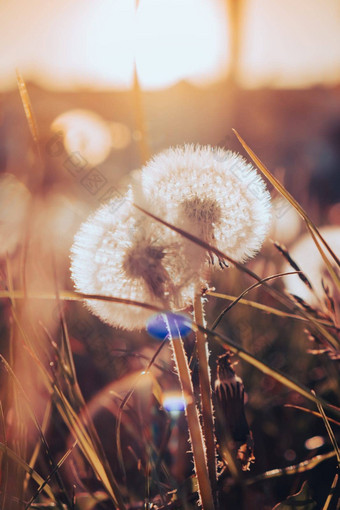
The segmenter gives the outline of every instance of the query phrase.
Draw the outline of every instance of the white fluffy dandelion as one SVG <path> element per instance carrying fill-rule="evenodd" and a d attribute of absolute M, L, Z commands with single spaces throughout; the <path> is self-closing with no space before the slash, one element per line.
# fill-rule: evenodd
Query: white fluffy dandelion
<path fill-rule="evenodd" d="M 178 310 L 192 303 L 194 296 L 206 282 L 210 254 L 195 244 L 140 212 L 131 203 L 132 199 L 149 211 L 216 247 L 238 261 L 243 261 L 259 250 L 267 232 L 270 220 L 270 200 L 263 181 L 256 172 L 242 157 L 229 151 L 207 147 L 186 146 L 167 150 L 155 157 L 139 172 L 134 184 L 134 193 L 130 190 L 118 206 L 115 200 L 102 206 L 83 224 L 75 238 L 71 253 L 71 273 L 77 289 L 82 292 L 122 298 L 144 302 L 164 308 Z M 105 321 L 113 325 L 129 329 L 142 329 L 151 312 L 141 307 L 92 300 L 87 303 L 91 310 Z"/>
<path fill-rule="evenodd" d="M 136 187 L 136 200 L 147 209 L 169 222 L 191 233 L 224 252 L 237 261 L 243 262 L 254 255 L 261 247 L 270 226 L 270 196 L 262 179 L 251 165 L 238 154 L 209 146 L 199 146 L 187 145 L 183 147 L 171 148 L 155 156 L 142 170 L 140 177 L 140 188 Z M 201 263 L 198 247 L 192 243 L 187 242 L 187 255 L 198 268 Z M 205 260 L 210 259 L 205 253 Z"/>
<path fill-rule="evenodd" d="M 181 248 L 178 236 L 158 223 L 152 222 L 143 214 L 138 212 L 131 204 L 131 193 L 129 193 L 118 203 L 114 201 L 109 202 L 98 209 L 81 227 L 75 238 L 71 251 L 71 273 L 77 290 L 81 292 L 127 299 L 143 302 L 159 307 L 180 309 L 189 303 L 193 295 L 192 282 L 189 265 L 181 255 Z M 112 325 L 128 329 L 143 329 L 147 320 L 153 311 L 141 307 L 96 300 L 88 300 L 87 304 L 90 309 L 103 320 Z"/>

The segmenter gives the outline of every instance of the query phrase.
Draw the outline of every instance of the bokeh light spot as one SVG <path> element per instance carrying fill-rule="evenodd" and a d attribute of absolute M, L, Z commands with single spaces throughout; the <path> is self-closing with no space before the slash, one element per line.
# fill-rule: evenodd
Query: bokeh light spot
<path fill-rule="evenodd" d="M 319 448 L 325 444 L 325 441 L 323 437 L 321 436 L 315 436 L 306 440 L 304 445 L 307 450 L 313 450 Z"/>
<path fill-rule="evenodd" d="M 162 401 L 163 408 L 171 414 L 176 416 L 178 415 L 185 410 L 187 404 L 185 399 L 181 393 L 177 392 L 178 393 L 166 393 L 164 396 L 163 403 Z"/>
<path fill-rule="evenodd" d="M 53 122 L 51 127 L 53 132 L 62 132 L 64 137 L 64 145 L 68 154 L 78 153 L 83 158 L 91 165 L 96 165 L 104 161 L 110 153 L 112 143 L 111 132 L 107 123 L 98 115 L 91 111 L 78 109 L 66 111 L 57 117 Z"/>
<path fill-rule="evenodd" d="M 169 334 L 169 329 L 171 334 L 172 338 L 177 338 L 186 336 L 191 332 L 192 328 L 191 326 L 192 322 L 189 316 L 182 314 L 177 314 L 168 312 L 168 313 L 157 314 L 152 316 L 147 323 L 147 330 L 150 335 L 157 339 L 164 340 Z"/>
<path fill-rule="evenodd" d="M 111 140 L 112 148 L 116 150 L 122 150 L 126 148 L 131 142 L 131 138 L 132 138 L 130 129 L 124 124 L 116 122 L 109 123 L 109 127 L 111 134 Z"/>

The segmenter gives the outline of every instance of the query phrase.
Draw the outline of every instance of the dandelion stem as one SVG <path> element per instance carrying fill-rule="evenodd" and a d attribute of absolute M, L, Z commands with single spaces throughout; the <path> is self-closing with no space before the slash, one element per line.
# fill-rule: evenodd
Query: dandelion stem
<path fill-rule="evenodd" d="M 209 363 L 209 354 L 207 338 L 205 334 L 201 331 L 197 329 L 196 334 L 196 343 L 199 366 L 199 376 L 201 396 L 202 405 L 203 429 L 206 447 L 207 461 L 209 476 L 213 492 L 216 487 L 216 465 L 215 442 L 213 416 L 212 396 Z M 196 295 L 194 301 L 194 309 L 195 321 L 196 323 L 204 326 L 204 316 L 202 299 L 200 295 Z"/>
<path fill-rule="evenodd" d="M 169 327 L 169 332 L 182 390 L 186 403 L 186 413 L 193 454 L 195 470 L 198 482 L 199 495 L 201 499 L 202 506 L 204 510 L 214 510 L 214 505 L 208 471 L 206 461 L 205 451 L 203 437 L 197 408 L 195 402 L 195 398 L 187 359 L 183 343 L 181 338 L 172 338 Z"/>

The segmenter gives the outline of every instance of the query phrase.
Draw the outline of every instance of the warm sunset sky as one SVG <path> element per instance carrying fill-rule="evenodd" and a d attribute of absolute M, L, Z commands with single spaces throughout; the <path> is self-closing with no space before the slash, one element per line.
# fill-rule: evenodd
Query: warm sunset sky
<path fill-rule="evenodd" d="M 222 0 L 141 0 L 137 16 L 134 10 L 135 0 L 1 0 L 0 5 L 1 28 L 0 33 L 0 89 L 10 88 L 15 82 L 15 67 L 19 69 L 26 79 L 36 79 L 49 87 L 64 88 L 77 86 L 114 87 L 126 87 L 131 85 L 133 61 L 135 55 L 142 85 L 146 88 L 166 86 L 180 79 L 191 78 L 202 83 L 226 73 L 229 59 L 228 46 L 228 27 Z M 286 86 L 304 86 L 316 83 L 340 83 L 340 0 L 245 0 L 241 70 L 242 84 L 249 87 L 261 85 Z"/>

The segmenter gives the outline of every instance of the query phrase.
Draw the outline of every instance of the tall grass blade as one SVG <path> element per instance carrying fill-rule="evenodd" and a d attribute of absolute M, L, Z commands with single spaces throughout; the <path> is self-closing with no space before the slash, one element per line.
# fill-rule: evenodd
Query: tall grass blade
<path fill-rule="evenodd" d="M 285 188 L 266 167 L 242 138 L 234 128 L 233 131 L 243 147 L 259 169 L 271 183 L 288 201 L 297 211 L 306 223 L 308 230 L 317 236 L 335 262 L 338 267 L 340 267 L 340 263 L 339 259 L 323 237 L 315 225 L 301 206 Z M 332 276 L 336 284 L 340 289 L 340 280 L 338 276 L 334 271 L 329 261 L 326 257 L 319 243 L 316 245 L 321 255 L 325 261 L 328 270 Z M 314 235 L 313 238 L 315 240 Z"/>
<path fill-rule="evenodd" d="M 309 322 L 309 319 L 301 316 L 289 313 L 267 305 L 246 299 L 241 298 L 238 302 L 243 305 L 247 306 L 263 311 L 263 312 L 281 317 L 289 318 L 306 322 Z M 208 290 L 204 295 L 210 296 L 229 301 L 235 301 L 239 297 Z M 318 319 L 315 320 L 323 326 L 332 328 L 340 332 L 340 328 L 336 326 L 331 322 L 326 321 Z"/>
<path fill-rule="evenodd" d="M 77 443 L 77 441 L 75 441 L 75 442 L 67 451 L 63 456 L 43 483 L 38 489 L 31 499 L 27 504 L 24 510 L 28 510 L 32 504 L 41 493 L 44 489 L 44 488 L 50 481 L 54 475 L 60 468 L 64 463 L 70 454 L 73 450 Z"/>
<path fill-rule="evenodd" d="M 293 271 L 295 272 L 281 273 L 267 277 L 263 279 L 259 282 L 257 282 L 246 289 L 225 309 L 223 310 L 214 322 L 210 329 L 214 330 L 226 314 L 232 308 L 247 294 L 252 290 L 263 284 L 265 282 L 269 281 L 285 276 L 293 274 L 297 274 L 297 271 Z"/>
<path fill-rule="evenodd" d="M 338 468 L 340 468 L 340 451 L 335 436 L 331 427 L 328 419 L 324 412 L 323 407 L 321 403 L 317 402 L 317 406 L 320 414 L 321 415 L 325 425 L 328 434 L 336 454 L 338 464 Z"/>
<path fill-rule="evenodd" d="M 277 369 L 273 369 L 268 365 L 261 361 L 231 340 L 224 335 L 208 329 L 200 325 L 193 322 L 192 326 L 195 331 L 196 327 L 205 333 L 215 340 L 227 350 L 229 350 L 243 360 L 255 367 L 263 373 L 269 375 L 282 384 L 293 391 L 295 391 L 300 394 L 308 400 L 316 404 L 319 403 L 325 408 L 340 417 L 340 409 L 330 404 L 321 398 L 312 393 L 307 387 L 296 381 L 291 377 L 286 375 Z"/>
<path fill-rule="evenodd" d="M 285 404 L 285 407 L 288 407 L 300 410 L 317 417 L 322 418 L 323 418 L 321 414 L 315 411 L 313 411 L 307 408 L 302 407 L 297 405 L 289 404 Z M 340 426 L 340 422 L 333 419 L 327 416 L 327 420 L 332 423 L 338 426 Z"/>
<path fill-rule="evenodd" d="M 339 508 L 339 492 L 340 491 L 337 491 L 339 481 L 339 475 L 340 474 L 336 473 L 332 483 L 331 488 L 324 505 L 322 510 L 329 510 L 332 500 L 334 500 L 335 505 L 338 505 L 336 507 L 334 506 L 333 508 Z M 336 494 L 336 490 L 338 493 L 338 494 Z"/>
<path fill-rule="evenodd" d="M 142 98 L 142 90 L 140 86 L 137 68 L 136 63 L 134 63 L 133 78 L 133 90 L 132 88 L 134 107 L 136 129 L 138 134 L 138 143 L 142 164 L 144 164 L 151 158 L 151 153 L 148 141 L 148 136 L 145 119 Z M 136 4 L 136 11 L 138 7 Z"/>
<path fill-rule="evenodd" d="M 204 248 L 209 252 L 213 253 L 222 260 L 226 260 L 233 264 L 236 268 L 255 279 L 258 283 L 262 280 L 258 275 L 217 248 L 208 244 L 204 241 L 188 232 L 185 231 L 169 223 L 155 215 L 147 211 L 136 204 L 134 205 L 137 209 L 164 225 L 173 230 L 194 243 Z M 299 309 L 300 313 L 310 321 L 311 321 L 316 328 L 333 347 L 338 348 L 339 344 L 339 340 L 332 335 L 306 311 Z M 266 282 L 261 282 L 265 290 L 281 302 L 290 308 L 296 308 L 296 304 L 292 300 L 287 297 L 287 295 L 272 287 Z"/>
<path fill-rule="evenodd" d="M 262 481 L 283 476 L 287 476 L 294 475 L 298 473 L 304 473 L 309 471 L 313 469 L 322 462 L 331 459 L 335 456 L 335 452 L 332 451 L 325 454 L 319 455 L 305 461 L 298 463 L 298 464 L 276 469 L 270 470 L 256 476 L 249 478 L 245 481 L 246 485 L 250 485 Z"/>
<path fill-rule="evenodd" d="M 8 458 L 16 463 L 25 471 L 30 474 L 33 480 L 40 486 L 44 484 L 45 480 L 10 448 L 1 442 L 0 443 L 0 451 L 6 454 Z M 47 496 L 55 503 L 57 503 L 52 490 L 48 483 L 46 484 L 43 489 Z"/>
<path fill-rule="evenodd" d="M 28 124 L 30 132 L 34 142 L 36 145 L 39 157 L 41 158 L 39 143 L 39 138 L 40 140 L 39 133 L 37 123 L 34 115 L 26 85 L 24 80 L 18 69 L 16 71 L 17 83 L 25 114 Z"/>

